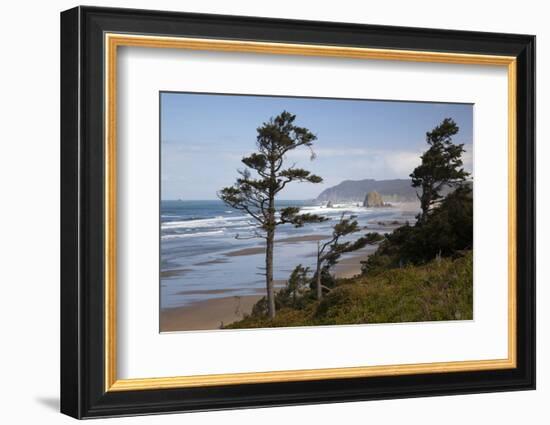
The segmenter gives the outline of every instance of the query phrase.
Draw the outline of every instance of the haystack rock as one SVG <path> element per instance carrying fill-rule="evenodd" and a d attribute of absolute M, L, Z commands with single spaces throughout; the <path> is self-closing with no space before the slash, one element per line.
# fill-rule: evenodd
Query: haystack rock
<path fill-rule="evenodd" d="M 333 208 L 333 204 L 332 201 L 329 200 L 326 205 L 326 208 Z"/>
<path fill-rule="evenodd" d="M 365 207 L 381 207 L 385 206 L 382 197 L 378 192 L 374 191 L 372 191 L 367 194 L 363 203 L 364 208 Z"/>

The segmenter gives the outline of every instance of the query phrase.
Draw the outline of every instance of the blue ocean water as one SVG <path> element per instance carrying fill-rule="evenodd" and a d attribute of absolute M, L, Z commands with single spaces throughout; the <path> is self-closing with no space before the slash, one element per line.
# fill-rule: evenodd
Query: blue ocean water
<path fill-rule="evenodd" d="M 265 280 L 263 275 L 265 256 L 263 251 L 264 239 L 250 238 L 257 226 L 253 218 L 238 210 L 232 209 L 219 200 L 199 201 L 175 201 L 161 201 L 161 308 L 176 307 L 211 298 L 233 295 L 252 295 L 265 293 Z M 355 204 L 340 204 L 329 208 L 304 201 L 280 201 L 276 207 L 297 206 L 304 212 L 321 214 L 329 218 L 327 222 L 296 228 L 288 224 L 277 227 L 274 260 L 274 279 L 285 280 L 296 265 L 313 266 L 317 242 L 312 240 L 297 242 L 294 238 L 308 235 L 329 236 L 333 225 L 340 219 L 342 213 L 354 215 L 361 226 L 366 226 L 369 231 L 387 232 L 387 223 L 393 220 L 414 220 L 414 214 L 404 212 L 398 208 L 368 208 Z"/>

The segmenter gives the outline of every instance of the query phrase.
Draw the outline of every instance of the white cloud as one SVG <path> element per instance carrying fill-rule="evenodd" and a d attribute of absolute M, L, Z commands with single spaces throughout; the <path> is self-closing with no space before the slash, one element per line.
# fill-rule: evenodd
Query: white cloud
<path fill-rule="evenodd" d="M 427 146 L 420 142 L 417 149 L 390 149 L 344 146 L 315 148 L 316 157 L 315 161 L 310 161 L 311 151 L 306 148 L 300 148 L 287 155 L 287 165 L 293 163 L 323 177 L 325 183 L 318 185 L 289 185 L 285 193 L 285 199 L 297 199 L 314 198 L 325 188 L 339 183 L 344 180 L 357 180 L 372 178 L 379 180 L 401 178 L 407 178 L 414 168 L 420 164 L 420 156 Z M 232 182 L 236 176 L 236 170 L 242 168 L 241 158 L 254 150 L 244 151 L 230 148 L 222 149 L 198 145 L 189 144 L 178 148 L 167 146 L 163 148 L 162 180 L 166 183 L 163 187 L 169 197 L 204 198 L 212 199 L 219 188 Z M 472 171 L 473 144 L 465 144 L 464 166 L 467 171 Z M 204 176 L 206 163 L 214 166 L 208 169 L 209 178 L 205 180 L 198 176 Z"/>
<path fill-rule="evenodd" d="M 408 176 L 421 162 L 420 156 L 423 152 L 415 152 L 399 151 L 385 156 L 384 160 L 387 166 L 395 175 L 400 176 Z"/>

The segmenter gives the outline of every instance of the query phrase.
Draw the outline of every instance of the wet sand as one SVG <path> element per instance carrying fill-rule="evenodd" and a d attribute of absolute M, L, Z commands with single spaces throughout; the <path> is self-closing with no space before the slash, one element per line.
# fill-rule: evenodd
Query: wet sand
<path fill-rule="evenodd" d="M 232 251 L 224 254 L 225 256 L 230 257 L 242 256 L 253 255 L 264 253 L 265 253 L 265 248 L 261 247 L 255 247 L 251 248 L 248 248 Z"/>
<path fill-rule="evenodd" d="M 222 264 L 227 262 L 227 260 L 221 259 L 213 259 L 215 260 L 210 260 L 197 263 L 194 264 L 194 266 L 199 266 L 215 264 Z"/>
<path fill-rule="evenodd" d="M 254 305 L 265 293 L 265 289 L 259 287 L 257 294 L 240 296 L 233 295 L 235 290 L 216 289 L 212 290 L 197 290 L 185 293 L 192 295 L 202 295 L 219 296 L 215 298 L 196 302 L 187 306 L 172 308 L 161 310 L 160 321 L 161 332 L 201 330 L 211 330 L 220 329 L 220 327 L 242 319 L 244 315 L 250 313 Z M 376 250 L 376 246 L 369 246 L 342 258 L 330 271 L 338 278 L 350 278 L 361 273 L 361 261 L 363 261 Z M 370 221 L 366 228 L 383 233 L 402 225 L 407 221 L 414 222 L 414 215 L 418 210 L 418 203 L 411 203 L 398 205 L 402 212 L 402 217 L 396 220 Z M 307 235 L 277 239 L 274 244 L 291 244 L 305 242 L 313 242 L 328 239 L 328 235 L 311 234 Z M 264 254 L 266 249 L 258 242 L 258 246 L 235 250 L 222 254 L 226 257 L 237 257 Z M 220 264 L 230 261 L 222 257 L 195 264 L 197 266 L 205 266 L 211 264 Z M 185 268 L 180 270 L 166 271 L 164 277 L 172 275 L 185 273 Z M 274 282 L 276 289 L 286 286 L 286 280 L 279 280 Z"/>
<path fill-rule="evenodd" d="M 283 243 L 287 244 L 294 243 L 306 242 L 317 241 L 328 239 L 329 236 L 325 235 L 305 235 L 303 236 L 292 237 L 276 240 L 275 239 L 275 244 Z M 223 255 L 230 257 L 242 256 L 262 254 L 265 253 L 265 247 L 261 246 L 256 247 L 248 248 L 227 252 Z"/>
<path fill-rule="evenodd" d="M 220 327 L 242 319 L 245 314 L 250 314 L 255 303 L 265 295 L 265 290 L 259 289 L 257 295 L 231 296 L 231 291 L 221 289 L 219 290 L 206 290 L 201 292 L 211 294 L 227 294 L 227 296 L 194 303 L 188 306 L 163 309 L 160 314 L 160 331 L 165 332 L 221 329 Z M 350 278 L 361 273 L 361 261 L 366 259 L 374 250 L 373 246 L 362 250 L 350 257 L 342 259 L 334 268 L 333 272 L 337 278 Z M 275 289 L 285 287 L 286 280 L 274 280 Z M 201 291 L 189 291 L 195 293 Z"/>
<path fill-rule="evenodd" d="M 331 236 L 327 235 L 303 235 L 305 236 L 287 237 L 289 238 L 279 239 L 274 242 L 277 243 L 295 243 L 313 241 L 318 241 L 322 240 L 327 239 Z"/>
<path fill-rule="evenodd" d="M 170 277 L 183 275 L 185 273 L 191 270 L 192 269 L 186 268 L 182 269 L 176 269 L 161 271 L 160 273 L 160 277 L 163 278 L 168 278 Z"/>

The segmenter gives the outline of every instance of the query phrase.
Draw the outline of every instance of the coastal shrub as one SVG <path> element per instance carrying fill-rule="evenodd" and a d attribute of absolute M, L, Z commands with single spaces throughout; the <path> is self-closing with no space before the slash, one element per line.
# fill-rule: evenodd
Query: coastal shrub
<path fill-rule="evenodd" d="M 310 292 L 311 279 L 309 267 L 304 267 L 300 264 L 295 267 L 286 283 L 286 286 L 275 293 L 275 305 L 277 310 L 287 307 L 295 309 L 303 308 L 314 295 Z M 268 316 L 268 306 L 267 299 L 264 295 L 259 301 L 255 303 L 252 309 L 251 315 L 256 317 Z"/>
<path fill-rule="evenodd" d="M 325 267 L 320 270 L 321 278 L 321 285 L 326 288 L 331 288 L 335 286 L 336 280 L 334 276 L 330 272 L 330 268 Z M 316 280 L 317 276 L 315 273 L 312 278 L 309 282 L 309 287 L 313 294 L 316 289 Z M 325 291 L 322 292 L 325 293 Z"/>
<path fill-rule="evenodd" d="M 250 315 L 237 322 L 224 326 L 224 329 L 235 329 L 258 328 L 281 327 L 306 326 L 312 325 L 310 318 L 312 314 L 311 310 L 312 306 L 310 305 L 303 309 L 281 308 L 274 319 L 270 319 L 266 313 L 259 316 Z"/>
<path fill-rule="evenodd" d="M 367 275 L 379 272 L 385 269 L 402 267 L 408 264 L 423 264 L 437 257 L 453 257 L 462 251 L 472 249 L 473 243 L 473 203 L 472 190 L 469 185 L 463 185 L 448 195 L 438 206 L 433 208 L 424 221 L 419 221 L 413 226 L 405 225 L 395 229 L 393 233 L 388 234 L 375 253 L 362 263 L 362 273 Z"/>
<path fill-rule="evenodd" d="M 386 270 L 371 278 L 365 276 L 358 278 L 356 284 L 339 286 L 328 295 L 318 307 L 316 314 L 319 324 L 378 323 L 472 319 L 472 289 L 472 256 L 470 251 L 464 258 L 436 260 L 424 266 L 408 266 L 398 269 Z"/>
<path fill-rule="evenodd" d="M 408 265 L 403 267 L 379 271 L 373 275 L 337 280 L 336 285 L 320 302 L 311 297 L 299 310 L 283 306 L 274 320 L 269 320 L 265 314 L 258 316 L 252 314 L 241 321 L 230 324 L 226 328 L 250 328 L 377 323 L 387 323 L 448 320 L 470 320 L 473 316 L 473 256 L 471 251 L 465 251 L 460 257 L 437 259 L 423 265 Z"/>
<path fill-rule="evenodd" d="M 309 275 L 310 269 L 300 264 L 294 268 L 287 282 L 285 287 L 278 291 L 275 296 L 276 308 L 279 309 L 285 307 L 290 307 L 296 309 L 303 308 L 307 301 L 307 297 L 312 279 Z"/>

